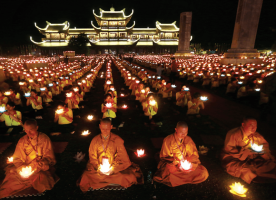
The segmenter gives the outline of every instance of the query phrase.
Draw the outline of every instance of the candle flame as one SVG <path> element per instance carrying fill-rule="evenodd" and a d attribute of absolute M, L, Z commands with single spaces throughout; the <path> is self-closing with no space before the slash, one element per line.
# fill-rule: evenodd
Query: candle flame
<path fill-rule="evenodd" d="M 13 163 L 13 157 L 7 157 L 7 163 Z"/>
<path fill-rule="evenodd" d="M 87 131 L 83 131 L 82 134 L 83 135 L 89 135 L 90 134 L 89 130 L 85 130 Z"/>
<path fill-rule="evenodd" d="M 209 99 L 205 96 L 201 96 L 200 99 L 203 101 L 207 101 Z"/>
<path fill-rule="evenodd" d="M 66 97 L 72 97 L 72 93 L 66 93 Z"/>
<path fill-rule="evenodd" d="M 246 196 L 245 192 L 246 193 L 248 189 L 246 188 L 244 188 L 243 184 L 242 186 L 240 182 L 236 183 L 237 182 L 233 183 L 234 184 L 230 185 L 231 190 L 230 191 L 231 193 L 237 195 L 241 197 L 246 197 Z"/>
<path fill-rule="evenodd" d="M 151 100 L 150 99 L 149 104 L 152 106 L 156 105 L 156 101 L 155 100 Z"/>
<path fill-rule="evenodd" d="M 143 149 L 137 149 L 137 156 L 140 157 L 144 155 L 145 150 Z"/>
<path fill-rule="evenodd" d="M 188 170 L 191 169 L 191 163 L 189 161 L 185 160 L 183 162 L 183 159 L 180 163 L 181 167 L 180 168 L 184 170 Z"/>
<path fill-rule="evenodd" d="M 3 94 L 7 96 L 11 94 L 11 92 L 9 91 L 8 91 Z"/>
<path fill-rule="evenodd" d="M 35 171 L 32 171 L 32 167 L 30 166 L 23 168 L 22 169 L 22 170 L 18 173 L 22 176 L 20 177 L 27 178 Z"/>
<path fill-rule="evenodd" d="M 102 158 L 102 165 L 101 163 L 99 169 L 102 173 L 106 173 L 110 171 L 111 169 L 110 162 L 109 164 L 108 158 Z"/>
<path fill-rule="evenodd" d="M 92 120 L 93 119 L 93 115 L 88 115 L 87 119 L 90 120 Z"/>
<path fill-rule="evenodd" d="M 65 111 L 63 109 L 59 109 L 57 110 L 56 111 L 57 114 L 61 114 Z"/>
<path fill-rule="evenodd" d="M 112 107 L 112 103 L 106 103 L 106 107 L 111 108 Z"/>
<path fill-rule="evenodd" d="M 1 113 L 5 111 L 5 109 L 6 111 L 5 106 L 0 106 L 0 111 Z"/>
<path fill-rule="evenodd" d="M 127 108 L 127 105 L 124 104 L 122 107 L 123 108 Z"/>
<path fill-rule="evenodd" d="M 254 151 L 259 152 L 263 151 L 263 145 L 259 145 L 255 143 L 252 143 L 251 141 L 251 147 Z"/>

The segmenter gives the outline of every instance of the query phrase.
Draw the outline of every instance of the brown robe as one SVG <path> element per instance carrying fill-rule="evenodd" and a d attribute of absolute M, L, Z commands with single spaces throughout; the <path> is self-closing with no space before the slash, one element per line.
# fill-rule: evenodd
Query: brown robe
<path fill-rule="evenodd" d="M 102 188 L 111 184 L 117 184 L 122 186 L 126 188 L 138 183 L 143 183 L 143 176 L 139 166 L 131 162 L 124 146 L 124 141 L 118 136 L 112 133 L 111 133 L 109 138 L 106 140 L 103 139 L 100 134 L 94 137 L 91 142 L 89 149 L 89 161 L 87 164 L 87 169 L 85 170 L 77 184 L 79 185 L 81 190 L 84 192 L 88 191 L 90 188 L 95 189 Z M 110 163 L 113 168 L 114 172 L 113 174 L 109 175 L 100 174 L 98 170 L 100 165 L 102 162 L 102 156 L 108 157 Z M 107 148 L 105 153 L 103 148 Z M 108 147 L 106 147 L 108 143 Z"/>
<path fill-rule="evenodd" d="M 164 139 L 162 147 L 160 154 L 160 161 L 158 165 L 158 169 L 154 176 L 153 180 L 157 182 L 165 184 L 171 187 L 177 186 L 190 183 L 191 184 L 195 184 L 200 183 L 206 180 L 209 175 L 207 169 L 203 166 L 200 163 L 198 152 L 196 147 L 192 139 L 188 135 L 183 139 L 181 143 L 177 140 L 178 144 L 177 146 L 176 139 L 177 141 L 175 134 L 171 134 Z M 183 153 L 184 159 L 192 163 L 192 171 L 188 172 L 184 172 L 179 169 L 179 166 L 174 165 L 173 162 L 182 160 L 182 156 L 181 152 Z M 178 147 L 179 144 L 179 149 Z"/>
<path fill-rule="evenodd" d="M 254 182 L 262 182 L 269 179 L 276 179 L 276 165 L 274 157 L 270 154 L 269 145 L 267 141 L 258 133 L 256 132 L 249 137 L 245 137 L 243 133 L 243 128 L 239 127 L 229 131 L 226 136 L 224 147 L 222 154 L 222 165 L 229 174 L 233 176 L 238 177 L 242 179 L 246 182 L 250 184 L 254 178 Z M 264 154 L 255 153 L 254 155 L 247 155 L 244 151 L 251 148 L 251 141 L 259 145 L 263 144 Z M 257 181 L 261 179 L 263 181 Z"/>
<path fill-rule="evenodd" d="M 18 142 L 13 157 L 13 163 L 9 165 L 5 168 L 6 176 L 0 187 L 0 198 L 2 198 L 14 195 L 24 190 L 32 188 L 36 190 L 40 193 L 44 192 L 46 190 L 51 190 L 55 184 L 59 179 L 54 173 L 53 166 L 56 162 L 51 142 L 48 136 L 43 133 L 39 133 L 37 137 L 29 140 L 27 135 L 23 136 Z M 33 174 L 28 178 L 22 178 L 18 172 L 24 167 L 31 165 L 33 170 L 36 162 L 40 163 L 41 167 L 39 170 L 37 167 Z M 37 155 L 42 157 L 39 161 L 36 161 Z M 32 147 L 37 147 L 37 153 Z M 31 141 L 32 145 L 28 142 Z"/>

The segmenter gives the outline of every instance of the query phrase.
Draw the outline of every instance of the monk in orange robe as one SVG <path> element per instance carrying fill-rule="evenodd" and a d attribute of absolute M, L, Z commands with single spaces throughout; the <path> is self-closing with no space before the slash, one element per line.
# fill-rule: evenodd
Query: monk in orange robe
<path fill-rule="evenodd" d="M 130 162 L 128 155 L 124 146 L 124 141 L 118 136 L 110 132 L 112 128 L 111 121 L 107 118 L 103 118 L 99 126 L 101 130 L 101 134 L 94 137 L 91 142 L 89 149 L 89 161 L 87 164 L 87 169 L 85 170 L 77 184 L 83 192 L 87 192 L 90 188 L 95 189 L 102 188 L 109 185 L 119 185 L 126 188 L 134 184 L 143 184 L 143 176 L 139 166 L 135 164 Z M 111 166 L 107 170 L 103 171 L 103 163 L 108 161 Z"/>
<path fill-rule="evenodd" d="M 6 176 L 0 187 L 0 198 L 3 198 L 14 195 L 32 188 L 38 191 L 38 193 L 42 193 L 46 190 L 51 190 L 59 179 L 54 173 L 53 166 L 56 162 L 51 142 L 47 135 L 43 133 L 37 131 L 38 128 L 36 120 L 27 120 L 24 125 L 24 129 L 26 133 L 18 142 L 13 157 L 13 163 L 7 166 L 5 170 L 6 172 Z M 22 177 L 20 173 L 24 167 L 31 167 L 33 172 L 29 177 Z"/>
<path fill-rule="evenodd" d="M 177 186 L 190 183 L 191 184 L 195 184 L 200 183 L 206 180 L 209 175 L 207 169 L 203 166 L 200 163 L 198 152 L 196 146 L 191 138 L 187 136 L 188 132 L 188 126 L 185 122 L 179 121 L 175 129 L 175 133 L 168 136 L 163 140 L 162 148 L 160 154 L 160 161 L 158 165 L 158 169 L 154 176 L 153 180 L 157 182 L 162 183 L 171 187 Z"/>
<path fill-rule="evenodd" d="M 274 157 L 270 154 L 269 145 L 267 141 L 257 131 L 257 122 L 255 118 L 249 117 L 245 117 L 243 121 L 242 126 L 231 130 L 227 133 L 225 141 L 224 148 L 222 152 L 222 164 L 226 171 L 231 175 L 242 179 L 249 184 L 253 181 L 257 183 L 272 182 L 276 181 L 276 162 Z M 263 145 L 263 149 L 259 152 L 253 149 L 255 145 Z"/>

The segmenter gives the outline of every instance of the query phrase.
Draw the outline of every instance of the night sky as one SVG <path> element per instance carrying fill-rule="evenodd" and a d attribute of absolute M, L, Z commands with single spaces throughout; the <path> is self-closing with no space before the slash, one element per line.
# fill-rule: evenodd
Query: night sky
<path fill-rule="evenodd" d="M 150 27 L 154 28 L 156 20 L 162 23 L 170 23 L 176 21 L 178 26 L 181 12 L 189 11 L 193 11 L 192 29 L 193 43 L 231 43 L 238 3 L 238 0 L 179 0 L 137 1 L 125 0 L 115 1 L 103 0 L 99 1 L 87 0 L 64 1 L 58 0 L 48 0 L 44 1 L 38 0 L 15 0 L 7 1 L 2 0 L 1 3 L 1 31 L 0 44 L 25 44 L 29 42 L 29 37 L 33 36 L 34 40 L 41 41 L 42 36 L 34 26 L 35 21 L 39 27 L 44 28 L 47 20 L 52 23 L 61 23 L 69 20 L 71 28 L 91 28 L 91 19 L 97 24 L 91 10 L 95 9 L 96 13 L 99 14 L 99 8 L 109 10 L 112 5 L 116 10 L 120 10 L 126 8 L 126 15 L 130 14 L 132 9 L 134 9 L 134 14 L 129 24 L 130 27 L 134 20 L 136 23 L 135 28 Z M 276 41 L 276 0 L 264 0 L 257 36 L 256 45 L 257 48 L 270 48 Z"/>

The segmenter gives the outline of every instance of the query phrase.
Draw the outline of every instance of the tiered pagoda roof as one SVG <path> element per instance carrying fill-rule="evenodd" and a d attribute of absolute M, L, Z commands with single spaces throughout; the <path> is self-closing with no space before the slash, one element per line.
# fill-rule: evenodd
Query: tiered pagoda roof
<path fill-rule="evenodd" d="M 67 21 L 63 22 L 65 23 L 57 24 L 53 24 L 47 21 L 46 20 L 47 26 L 45 28 L 41 28 L 36 25 L 36 24 L 35 22 L 35 27 L 38 29 L 41 34 L 46 35 L 46 33 L 68 33 L 69 27 L 70 27 L 70 23 Z"/>

